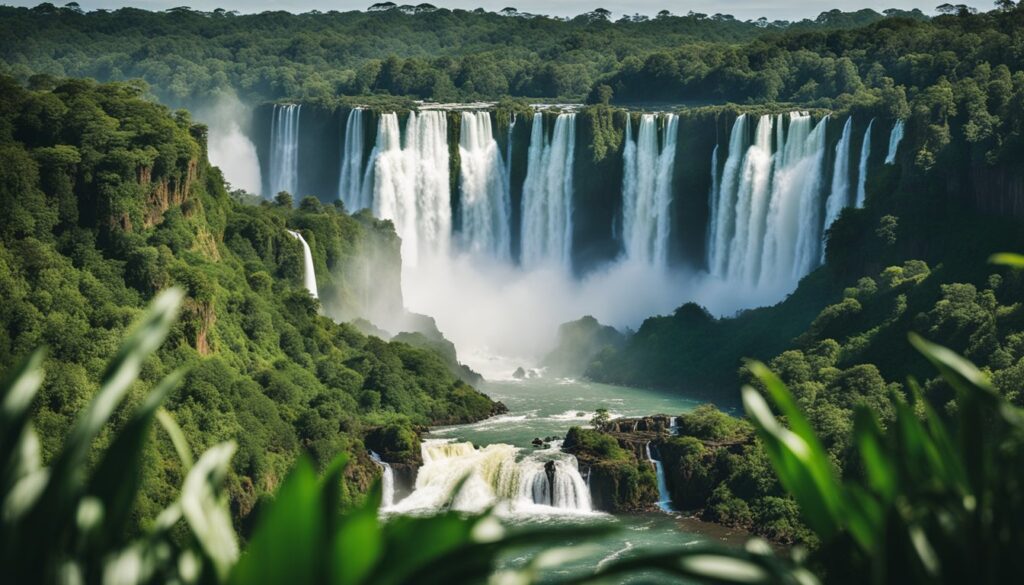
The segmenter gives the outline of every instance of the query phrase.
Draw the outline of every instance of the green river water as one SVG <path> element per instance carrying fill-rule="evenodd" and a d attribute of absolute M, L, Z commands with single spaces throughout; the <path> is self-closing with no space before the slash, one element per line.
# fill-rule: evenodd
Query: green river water
<path fill-rule="evenodd" d="M 499 443 L 510 444 L 521 449 L 521 457 L 534 451 L 531 442 L 535 437 L 563 436 L 572 425 L 586 425 L 597 408 L 606 408 L 613 417 L 627 417 L 658 414 L 676 415 L 690 410 L 701 403 L 676 394 L 571 380 L 538 379 L 486 382 L 480 389 L 509 407 L 507 414 L 473 424 L 434 429 L 429 438 L 471 442 L 478 447 Z M 616 515 L 598 513 L 574 515 L 548 514 L 532 512 L 510 515 L 505 521 L 512 525 L 582 523 L 614 523 L 618 528 L 615 534 L 592 543 L 593 548 L 584 556 L 547 573 L 551 577 L 587 572 L 603 563 L 632 554 L 641 549 L 660 550 L 681 547 L 709 540 L 737 543 L 742 542 L 744 535 L 676 513 L 653 511 L 648 513 Z M 513 567 L 528 563 L 540 550 L 526 550 L 505 560 L 506 566 Z M 654 572 L 620 581 L 626 583 L 650 583 L 673 582 Z"/>

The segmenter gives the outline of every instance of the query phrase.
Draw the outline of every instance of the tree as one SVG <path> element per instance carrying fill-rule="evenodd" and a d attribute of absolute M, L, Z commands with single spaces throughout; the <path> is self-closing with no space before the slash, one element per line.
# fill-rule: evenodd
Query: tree
<path fill-rule="evenodd" d="M 286 208 L 291 209 L 294 205 L 293 198 L 291 194 L 286 191 L 281 191 L 275 196 L 274 200 L 277 206 Z"/>
<path fill-rule="evenodd" d="M 593 88 L 587 99 L 587 103 L 592 104 L 599 104 L 608 105 L 613 97 L 613 90 L 608 84 L 599 84 Z"/>

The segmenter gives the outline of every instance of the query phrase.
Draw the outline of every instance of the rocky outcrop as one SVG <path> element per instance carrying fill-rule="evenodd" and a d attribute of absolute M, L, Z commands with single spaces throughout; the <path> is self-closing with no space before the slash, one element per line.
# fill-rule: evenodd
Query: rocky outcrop
<path fill-rule="evenodd" d="M 574 455 L 577 459 L 581 473 L 587 480 L 594 508 L 606 512 L 618 512 L 644 510 L 650 509 L 658 499 L 657 483 L 653 467 L 642 454 L 638 455 L 633 448 L 634 441 L 626 441 L 626 448 L 612 434 L 597 430 L 574 427 L 568 433 L 562 446 L 563 451 Z"/>
<path fill-rule="evenodd" d="M 140 167 L 137 172 L 138 184 L 148 191 L 145 202 L 143 222 L 143 227 L 150 228 L 162 222 L 164 213 L 173 206 L 181 205 L 188 200 L 193 185 L 198 175 L 199 167 L 199 159 L 191 159 L 177 174 L 160 178 L 154 182 L 152 174 L 154 170 L 149 166 Z"/>

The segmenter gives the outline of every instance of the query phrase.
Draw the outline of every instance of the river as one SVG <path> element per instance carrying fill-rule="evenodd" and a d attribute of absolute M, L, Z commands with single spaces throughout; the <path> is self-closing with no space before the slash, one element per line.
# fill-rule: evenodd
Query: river
<path fill-rule="evenodd" d="M 431 468 L 430 474 L 447 473 L 450 481 L 438 483 L 435 493 L 422 486 L 404 502 L 399 502 L 395 511 L 413 513 L 434 505 L 444 486 L 451 485 L 464 473 L 458 466 L 461 462 L 474 467 L 495 486 L 510 481 L 494 478 L 502 457 L 514 457 L 521 468 L 531 469 L 525 462 L 572 458 L 558 453 L 558 441 L 548 448 L 535 448 L 531 443 L 535 438 L 562 437 L 571 426 L 588 424 L 596 409 L 605 408 L 612 417 L 630 417 L 657 414 L 678 415 L 702 403 L 677 394 L 607 385 L 575 380 L 534 378 L 516 381 L 489 381 L 480 386 L 481 390 L 508 407 L 508 413 L 475 423 L 434 429 L 427 438 L 428 445 L 455 447 L 459 442 L 471 442 L 477 450 L 463 444 L 463 450 Z M 743 534 L 674 513 L 658 511 L 643 513 L 611 515 L 599 512 L 520 503 L 515 506 L 499 506 L 499 512 L 510 525 L 585 523 L 613 523 L 620 528 L 616 533 L 593 543 L 595 549 L 585 556 L 548 573 L 549 579 L 593 570 L 601 564 L 642 549 L 653 550 L 679 547 L 710 540 L 734 543 L 742 542 Z M 485 482 L 475 487 L 470 480 L 465 489 L 472 494 L 462 502 L 467 509 L 481 509 L 489 503 L 485 498 L 474 505 Z M 525 550 L 504 560 L 505 567 L 524 565 L 539 551 Z M 638 575 L 622 582 L 662 582 L 657 575 Z"/>

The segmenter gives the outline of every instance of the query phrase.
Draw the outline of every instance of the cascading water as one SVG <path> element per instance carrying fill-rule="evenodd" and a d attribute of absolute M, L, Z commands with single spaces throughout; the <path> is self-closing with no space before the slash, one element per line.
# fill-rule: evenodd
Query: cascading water
<path fill-rule="evenodd" d="M 296 231 L 288 230 L 288 233 L 298 240 L 303 248 L 304 264 L 304 285 L 313 298 L 318 298 L 318 292 L 315 273 L 315 269 L 310 248 L 301 233 Z"/>
<path fill-rule="evenodd" d="M 852 115 L 844 125 L 840 140 L 836 146 L 831 191 L 826 203 L 825 218 L 823 225 L 823 234 L 838 217 L 843 208 L 849 205 L 850 195 L 849 175 L 850 169 L 850 145 L 852 134 Z"/>
<path fill-rule="evenodd" d="M 270 192 L 271 197 L 280 192 L 285 191 L 293 195 L 297 195 L 298 185 L 298 142 L 301 105 L 291 104 L 277 104 L 273 106 L 270 138 L 271 150 L 270 155 L 271 165 L 269 179 Z"/>
<path fill-rule="evenodd" d="M 632 136 L 632 123 L 627 124 L 624 153 L 623 210 L 623 239 L 626 255 L 630 259 L 660 266 L 666 265 L 670 231 L 669 208 L 672 202 L 672 183 L 678 131 L 678 115 L 667 114 L 660 118 L 663 124 L 659 149 L 658 125 L 659 117 L 653 114 L 643 114 L 640 120 L 638 135 L 635 141 Z"/>
<path fill-rule="evenodd" d="M 856 200 L 855 204 L 857 208 L 863 208 L 866 198 L 866 185 L 867 171 L 870 153 L 872 128 L 875 120 L 873 118 L 866 129 L 861 149 L 858 171 L 858 179 Z"/>
<path fill-rule="evenodd" d="M 758 277 L 760 269 L 759 263 L 766 225 L 773 157 L 771 150 L 773 127 L 773 117 L 765 115 L 760 118 L 755 131 L 754 143 L 747 151 L 741 167 L 734 213 L 736 222 L 729 248 L 729 261 L 727 278 L 743 282 L 755 282 Z"/>
<path fill-rule="evenodd" d="M 459 149 L 460 157 L 460 184 L 462 220 L 461 239 L 464 249 L 506 260 L 511 257 L 510 226 L 511 206 L 506 172 L 498 145 L 493 136 L 490 113 L 486 112 L 462 112 Z"/>
<path fill-rule="evenodd" d="M 786 128 L 782 117 L 760 116 L 752 144 L 746 148 L 747 116 L 738 116 L 731 132 L 729 150 L 712 208 L 708 255 L 709 271 L 721 278 L 750 286 L 774 286 L 793 283 L 820 263 L 821 197 L 823 178 L 826 117 L 815 124 L 808 113 L 791 112 Z"/>
<path fill-rule="evenodd" d="M 714 204 L 711 209 L 710 230 L 708 253 L 709 270 L 715 275 L 724 275 L 728 261 L 728 244 L 732 238 L 734 226 L 734 210 L 739 169 L 745 153 L 747 118 L 746 114 L 741 114 L 737 118 L 731 131 L 725 164 L 720 178 L 713 181 L 719 190 L 713 197 Z M 717 158 L 711 171 L 717 174 Z"/>
<path fill-rule="evenodd" d="M 395 490 L 394 473 L 389 463 L 383 461 L 377 453 L 370 451 L 371 458 L 377 465 L 381 467 L 382 473 L 381 487 L 382 491 L 381 508 L 389 508 L 394 504 L 395 498 Z"/>
<path fill-rule="evenodd" d="M 442 508 L 450 501 L 456 510 L 477 512 L 501 502 L 505 503 L 509 512 L 548 513 L 589 513 L 592 509 L 590 495 L 585 481 L 580 474 L 574 456 L 558 453 L 537 453 L 518 459 L 519 449 L 507 444 L 493 444 L 477 449 L 470 443 L 454 443 L 434 439 L 423 442 L 421 449 L 423 464 L 418 473 L 415 489 L 410 495 L 392 507 L 391 511 L 407 513 L 428 513 Z M 468 478 L 457 495 L 453 491 L 464 478 Z"/>
<path fill-rule="evenodd" d="M 558 114 L 552 135 L 549 141 L 543 125 L 544 115 L 538 111 L 534 116 L 528 155 L 528 169 L 523 189 L 522 216 L 522 264 L 530 268 L 550 263 L 567 269 L 570 263 L 572 246 L 573 165 L 575 149 L 575 114 Z"/>
<path fill-rule="evenodd" d="M 362 181 L 364 172 L 364 110 L 360 108 L 353 108 L 349 113 L 347 119 L 343 146 L 339 184 L 338 195 L 350 212 L 354 212 L 362 209 L 371 207 L 373 201 L 365 200 Z"/>
<path fill-rule="evenodd" d="M 409 266 L 417 266 L 421 254 L 437 258 L 448 253 L 451 230 L 451 217 L 449 171 L 449 156 L 445 113 L 441 111 L 410 112 L 403 143 L 397 113 L 384 113 L 380 118 L 375 145 L 364 181 L 364 192 L 370 190 L 375 216 L 394 221 L 396 231 L 402 239 L 402 262 Z"/>
<path fill-rule="evenodd" d="M 661 461 L 653 457 L 650 442 L 648 441 L 645 447 L 647 459 L 653 464 L 656 473 L 658 492 L 659 496 L 657 504 L 660 509 L 665 512 L 674 512 L 671 503 L 671 496 L 668 488 L 663 466 Z"/>
<path fill-rule="evenodd" d="M 885 164 L 894 164 L 896 157 L 899 145 L 903 138 L 905 123 L 903 120 L 897 120 L 894 125 L 891 131 L 890 136 L 887 155 L 885 160 Z"/>

